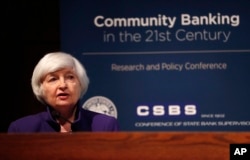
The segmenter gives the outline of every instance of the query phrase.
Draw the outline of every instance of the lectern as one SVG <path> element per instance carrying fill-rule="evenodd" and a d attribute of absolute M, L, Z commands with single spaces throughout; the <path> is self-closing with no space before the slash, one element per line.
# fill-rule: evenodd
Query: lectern
<path fill-rule="evenodd" d="M 3 160 L 50 160 L 95 160 L 130 160 L 134 159 L 139 160 L 160 160 L 158 159 L 179 160 L 229 160 L 229 154 L 230 144 L 235 143 L 250 143 L 250 132 L 114 132 L 101 132 L 97 133 L 91 132 L 65 134 L 63 133 L 52 133 L 20 134 L 0 134 L 0 158 Z"/>

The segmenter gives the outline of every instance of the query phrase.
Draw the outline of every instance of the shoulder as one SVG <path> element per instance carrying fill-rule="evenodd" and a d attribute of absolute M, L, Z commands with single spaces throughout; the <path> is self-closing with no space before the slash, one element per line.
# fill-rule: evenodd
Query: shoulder
<path fill-rule="evenodd" d="M 34 132 L 38 127 L 46 118 L 48 113 L 46 112 L 42 112 L 35 114 L 26 116 L 18 119 L 10 123 L 8 130 L 8 132 Z"/>
<path fill-rule="evenodd" d="M 90 121 L 91 121 L 91 125 L 92 131 L 118 131 L 119 129 L 118 120 L 114 117 L 107 115 L 91 111 L 84 109 L 81 110 L 83 118 L 87 118 L 89 122 Z"/>

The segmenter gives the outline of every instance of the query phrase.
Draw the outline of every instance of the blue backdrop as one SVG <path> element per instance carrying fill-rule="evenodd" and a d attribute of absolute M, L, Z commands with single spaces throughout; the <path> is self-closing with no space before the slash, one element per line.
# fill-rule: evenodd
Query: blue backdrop
<path fill-rule="evenodd" d="M 237 131 L 250 131 L 250 109 L 249 105 L 250 87 L 250 76 L 249 72 L 250 66 L 250 43 L 249 39 L 250 33 L 250 13 L 249 6 L 246 1 L 229 2 L 193 1 L 185 2 L 157 0 L 151 2 L 126 0 L 120 1 L 111 0 L 107 2 L 99 0 L 86 1 L 80 0 L 69 1 L 61 0 L 61 46 L 63 51 L 73 54 L 84 64 L 90 79 L 89 89 L 82 102 L 83 108 L 94 97 L 100 98 L 100 96 L 105 99 L 94 101 L 90 104 L 98 103 L 99 111 L 114 116 L 119 120 L 122 130 L 127 131 Z"/>

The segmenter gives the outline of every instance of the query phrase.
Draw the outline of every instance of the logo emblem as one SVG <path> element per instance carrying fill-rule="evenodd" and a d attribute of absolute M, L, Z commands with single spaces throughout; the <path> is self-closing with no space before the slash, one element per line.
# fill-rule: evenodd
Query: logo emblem
<path fill-rule="evenodd" d="M 103 114 L 117 118 L 117 111 L 116 107 L 113 102 L 109 99 L 105 97 L 101 96 L 96 96 L 89 98 L 82 106 L 82 108 L 88 110 L 99 113 Z"/>

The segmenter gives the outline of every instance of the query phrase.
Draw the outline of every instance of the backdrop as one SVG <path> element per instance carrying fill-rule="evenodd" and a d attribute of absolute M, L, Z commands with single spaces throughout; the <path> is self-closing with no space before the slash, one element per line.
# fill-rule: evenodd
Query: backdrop
<path fill-rule="evenodd" d="M 122 131 L 250 131 L 250 109 L 249 105 L 250 85 L 250 76 L 249 72 L 250 64 L 250 43 L 249 39 L 250 33 L 250 13 L 249 6 L 246 1 L 220 3 L 207 0 L 201 2 L 192 0 L 184 2 L 157 0 L 151 2 L 130 0 L 122 1 L 112 0 L 108 1 L 94 0 L 88 2 L 80 0 L 69 1 L 62 0 L 60 5 L 61 13 L 61 42 L 62 50 L 70 53 L 77 57 L 84 65 L 90 78 L 89 90 L 82 101 L 82 107 L 116 117 L 120 123 Z"/>

